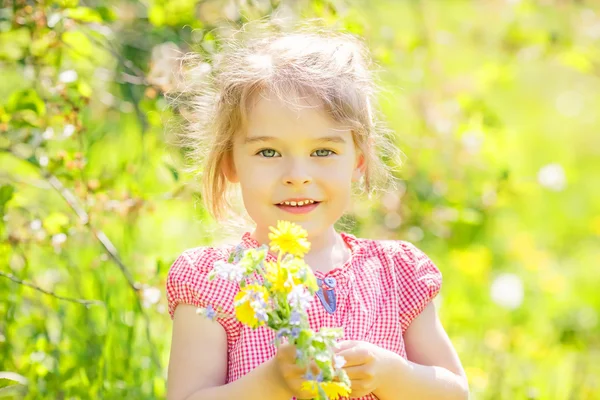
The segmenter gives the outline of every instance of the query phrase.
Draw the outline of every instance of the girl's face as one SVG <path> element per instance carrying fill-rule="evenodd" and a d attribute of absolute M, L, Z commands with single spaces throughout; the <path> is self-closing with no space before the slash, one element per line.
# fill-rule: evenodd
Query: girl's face
<path fill-rule="evenodd" d="M 321 107 L 317 107 L 302 99 L 295 100 L 294 105 L 287 105 L 275 96 L 267 93 L 259 96 L 248 116 L 247 131 L 235 137 L 233 148 L 233 166 L 226 172 L 230 181 L 240 183 L 244 204 L 250 216 L 257 225 L 257 234 L 265 240 L 269 225 L 275 227 L 277 220 L 286 220 L 299 224 L 307 230 L 310 237 L 319 237 L 339 219 L 348 207 L 351 195 L 351 182 L 359 179 L 364 168 L 364 158 L 355 146 L 351 130 L 343 127 L 329 116 Z"/>

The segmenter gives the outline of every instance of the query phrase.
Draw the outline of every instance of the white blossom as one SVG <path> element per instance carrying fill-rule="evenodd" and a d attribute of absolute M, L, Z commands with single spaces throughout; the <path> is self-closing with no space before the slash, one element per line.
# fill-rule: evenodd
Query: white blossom
<path fill-rule="evenodd" d="M 563 168 L 560 164 L 556 163 L 552 163 L 545 166 L 540 169 L 538 173 L 538 181 L 542 186 L 555 191 L 559 191 L 563 190 L 566 186 L 566 179 L 565 172 Z"/>
<path fill-rule="evenodd" d="M 307 292 L 303 286 L 297 285 L 299 286 L 294 286 L 290 292 L 287 297 L 288 301 L 292 307 L 297 307 L 304 311 L 307 310 L 312 300 L 312 295 L 308 292 Z"/>
<path fill-rule="evenodd" d="M 516 309 L 522 304 L 524 296 L 524 287 L 521 278 L 514 274 L 506 273 L 498 276 L 491 285 L 491 298 L 496 304 L 509 309 Z"/>

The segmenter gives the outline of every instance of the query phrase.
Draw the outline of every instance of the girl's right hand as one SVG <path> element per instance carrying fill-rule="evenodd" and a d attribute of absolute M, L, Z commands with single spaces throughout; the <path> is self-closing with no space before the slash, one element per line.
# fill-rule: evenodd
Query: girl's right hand
<path fill-rule="evenodd" d="M 308 398 L 313 398 L 311 394 L 301 390 L 301 385 L 306 379 L 307 368 L 303 368 L 296 364 L 296 346 L 286 343 L 280 345 L 274 360 L 275 367 L 282 382 L 288 390 L 291 396 L 294 396 L 299 399 Z M 317 367 L 314 365 L 313 369 Z"/>

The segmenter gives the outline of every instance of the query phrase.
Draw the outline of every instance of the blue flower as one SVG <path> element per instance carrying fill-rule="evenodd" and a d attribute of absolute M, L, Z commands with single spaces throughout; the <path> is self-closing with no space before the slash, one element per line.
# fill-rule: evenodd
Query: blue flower
<path fill-rule="evenodd" d="M 288 301 L 292 307 L 296 307 L 301 309 L 304 311 L 308 310 L 313 297 L 303 286 L 299 285 L 293 287 L 287 298 Z"/>
<path fill-rule="evenodd" d="M 293 327 L 291 331 L 291 336 L 294 338 L 298 338 L 300 334 L 301 329 L 297 327 Z"/>
<path fill-rule="evenodd" d="M 319 382 L 323 382 L 323 376 L 322 372 L 319 372 L 319 373 L 315 378 L 316 381 Z"/>
<path fill-rule="evenodd" d="M 289 329 L 287 328 L 281 328 L 277 333 L 277 338 L 281 338 L 290 334 L 291 333 Z"/>
<path fill-rule="evenodd" d="M 255 313 L 256 318 L 258 321 L 265 322 L 268 320 L 268 316 L 266 308 L 266 303 L 261 299 L 255 299 L 257 300 L 252 300 L 251 299 L 250 304 Z"/>
<path fill-rule="evenodd" d="M 301 321 L 301 315 L 298 311 L 294 310 L 290 315 L 290 325 L 300 325 Z"/>
<path fill-rule="evenodd" d="M 216 312 L 211 305 L 208 305 L 205 310 L 205 316 L 210 319 L 213 320 L 215 319 L 217 314 Z"/>

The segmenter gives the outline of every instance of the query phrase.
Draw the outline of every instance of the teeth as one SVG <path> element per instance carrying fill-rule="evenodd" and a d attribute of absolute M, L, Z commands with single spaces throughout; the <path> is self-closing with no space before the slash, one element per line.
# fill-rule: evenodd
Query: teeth
<path fill-rule="evenodd" d="M 293 201 L 286 201 L 279 203 L 280 205 L 297 206 L 303 206 L 308 204 L 312 204 L 316 201 L 312 200 L 306 200 L 297 202 Z"/>

